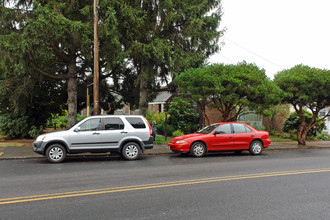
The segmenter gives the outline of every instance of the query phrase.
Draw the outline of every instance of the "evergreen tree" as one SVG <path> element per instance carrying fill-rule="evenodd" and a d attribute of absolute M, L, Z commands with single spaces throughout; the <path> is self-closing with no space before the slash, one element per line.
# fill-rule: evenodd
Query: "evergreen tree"
<path fill-rule="evenodd" d="M 132 23 L 126 22 L 121 30 L 123 48 L 128 52 L 129 59 L 136 70 L 137 78 L 139 85 L 139 104 L 140 114 L 145 115 L 147 107 L 147 101 L 148 93 L 153 91 L 156 87 L 156 80 L 160 79 L 167 83 L 168 77 L 176 78 L 174 77 L 187 68 L 198 67 L 203 64 L 208 57 L 219 49 L 218 40 L 222 33 L 218 28 L 222 16 L 220 0 L 179 0 L 175 1 L 167 0 L 132 0 L 126 2 L 128 11 L 133 13 L 125 13 L 127 17 L 135 17 L 138 22 Z"/>

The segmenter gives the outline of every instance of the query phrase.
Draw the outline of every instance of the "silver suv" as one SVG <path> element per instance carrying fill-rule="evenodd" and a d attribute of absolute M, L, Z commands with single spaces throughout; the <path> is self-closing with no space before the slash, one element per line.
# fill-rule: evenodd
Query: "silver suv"
<path fill-rule="evenodd" d="M 152 128 L 148 122 L 143 116 L 133 115 L 107 115 L 105 116 L 94 116 L 86 118 L 68 130 L 44 134 L 38 137 L 33 144 L 33 148 L 34 152 L 44 155 L 51 162 L 61 162 L 65 159 L 67 154 L 82 153 L 87 152 L 94 153 L 117 152 L 121 153 L 127 160 L 134 160 L 139 158 L 140 154 L 144 152 L 147 149 L 152 149 L 154 140 Z"/>

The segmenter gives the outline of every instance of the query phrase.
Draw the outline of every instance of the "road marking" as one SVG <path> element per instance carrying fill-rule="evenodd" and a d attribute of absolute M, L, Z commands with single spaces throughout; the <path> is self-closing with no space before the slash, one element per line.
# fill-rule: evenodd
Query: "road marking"
<path fill-rule="evenodd" d="M 317 173 L 321 173 L 330 172 L 330 168 L 325 168 L 323 169 L 300 170 L 290 171 L 273 172 L 265 173 L 249 174 L 230 176 L 218 177 L 198 179 L 177 181 L 158 183 L 128 186 L 107 188 L 96 189 L 77 191 L 59 193 L 47 194 L 28 196 L 19 197 L 5 198 L 0 199 L 0 205 L 19 203 L 37 201 L 56 199 L 65 198 L 84 196 L 113 193 L 118 192 L 135 191 L 140 190 L 160 188 L 178 186 L 208 183 L 226 181 L 259 178 L 272 177 L 281 176 L 296 175 Z"/>

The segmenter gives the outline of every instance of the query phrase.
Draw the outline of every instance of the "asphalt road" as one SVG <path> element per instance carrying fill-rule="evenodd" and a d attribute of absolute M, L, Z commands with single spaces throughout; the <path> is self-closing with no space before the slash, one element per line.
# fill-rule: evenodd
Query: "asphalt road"
<path fill-rule="evenodd" d="M 236 219 L 330 219 L 330 150 L 301 150 L 299 151 L 268 151 L 259 156 L 252 156 L 247 153 L 238 154 L 226 153 L 211 154 L 201 158 L 174 155 L 152 156 L 143 156 L 141 160 L 135 161 L 126 161 L 118 157 L 103 157 L 71 158 L 61 164 L 50 164 L 43 158 L 20 160 L 0 160 L 0 219 Z"/>

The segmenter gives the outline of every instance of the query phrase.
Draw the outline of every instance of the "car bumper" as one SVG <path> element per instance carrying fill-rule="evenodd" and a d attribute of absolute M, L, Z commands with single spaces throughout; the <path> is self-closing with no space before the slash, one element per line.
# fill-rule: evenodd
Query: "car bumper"
<path fill-rule="evenodd" d="M 190 150 L 190 144 L 188 143 L 177 144 L 175 143 L 169 143 L 168 145 L 172 151 L 177 152 L 189 152 Z"/>
<path fill-rule="evenodd" d="M 44 152 L 45 142 L 41 141 L 34 141 L 32 145 L 33 151 L 39 154 L 44 155 Z"/>
<path fill-rule="evenodd" d="M 144 141 L 143 143 L 144 147 L 144 149 L 152 149 L 153 147 L 154 137 L 150 137 L 148 141 Z"/>
<path fill-rule="evenodd" d="M 265 139 L 264 141 L 263 139 L 264 148 L 269 147 L 271 144 L 271 140 L 269 139 Z"/>

